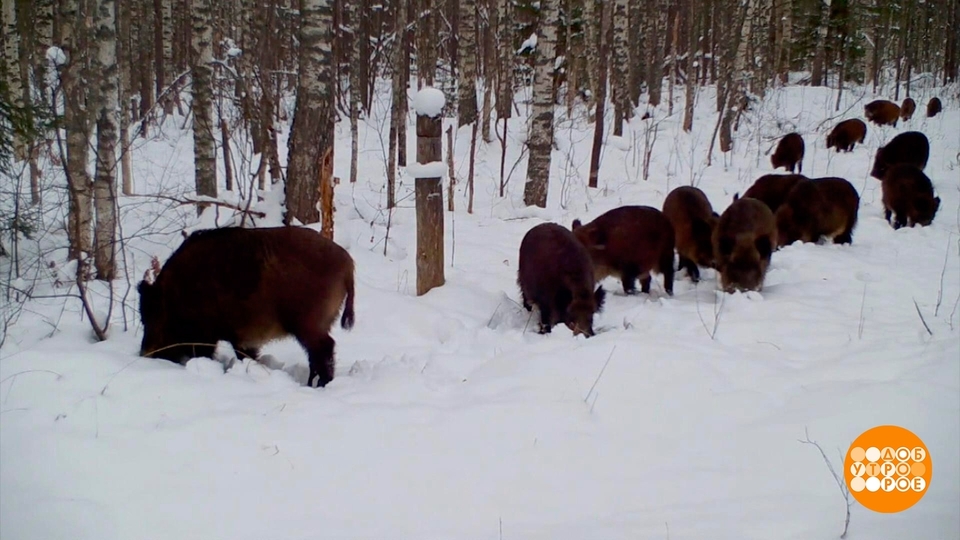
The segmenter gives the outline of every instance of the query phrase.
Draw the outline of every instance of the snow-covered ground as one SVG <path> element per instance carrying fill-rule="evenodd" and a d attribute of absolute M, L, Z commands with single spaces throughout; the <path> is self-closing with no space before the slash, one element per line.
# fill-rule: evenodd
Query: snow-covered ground
<path fill-rule="evenodd" d="M 849 539 L 960 539 L 960 127 L 958 100 L 943 92 L 944 114 L 927 120 L 921 112 L 934 90 L 914 89 L 921 113 L 895 128 L 868 127 L 867 140 L 848 155 L 826 152 L 825 135 L 838 120 L 862 116 L 862 106 L 876 96 L 848 89 L 839 112 L 834 112 L 835 92 L 795 86 L 772 92 L 741 120 L 732 161 L 715 148 L 713 166 L 704 165 L 716 118 L 713 89 L 701 90 L 692 134 L 681 132 L 682 95 L 670 117 L 665 104 L 605 145 L 599 190 L 585 188 L 593 129 L 577 110 L 572 121 L 559 106 L 548 209 L 525 209 L 523 203 L 525 117 L 511 119 L 506 161 L 508 197 L 499 198 L 500 143 L 478 144 L 475 213 L 466 214 L 467 126 L 456 135 L 457 210 L 446 214 L 446 285 L 415 297 L 415 221 L 411 178 L 403 177 L 387 237 L 384 164 L 389 98 L 384 95 L 361 130 L 360 179 L 349 185 L 349 123 L 338 123 L 336 240 L 357 260 L 357 324 L 350 333 L 337 328 L 337 377 L 324 389 L 305 388 L 306 356 L 292 338 L 266 347 L 279 370 L 239 361 L 226 373 L 214 359 L 193 359 L 185 366 L 137 357 L 140 336 L 135 289 L 128 292 L 126 312 L 115 308 L 109 340 L 96 344 L 75 300 L 41 299 L 29 301 L 0 352 L 0 539 L 526 539 L 826 539 L 840 536 L 846 502 L 816 447 L 799 442 L 809 434 L 839 469 L 849 444 L 864 430 L 883 423 L 904 426 L 924 439 L 934 465 L 929 491 L 917 505 L 899 514 L 877 514 L 853 503 Z M 679 272 L 674 297 L 665 296 L 659 276 L 651 294 L 626 297 L 614 279 L 604 283 L 610 293 L 595 338 L 576 338 L 562 325 L 542 337 L 520 305 L 515 279 L 518 244 L 526 230 L 546 219 L 568 225 L 626 203 L 660 207 L 669 189 L 692 182 L 705 191 L 718 212 L 770 167 L 768 153 L 778 136 L 797 129 L 806 139 L 805 175 L 847 177 L 861 192 L 859 223 L 851 246 L 795 244 L 775 252 L 763 293 L 719 295 L 712 270 L 697 287 Z M 931 227 L 895 231 L 884 221 L 879 182 L 867 176 L 875 149 L 897 133 L 917 128 L 931 139 L 928 172 L 943 203 Z M 213 225 L 212 211 L 197 221 L 191 208 L 127 197 L 122 203 L 130 281 L 135 285 L 155 254 L 162 263 L 180 241 L 180 229 Z M 191 139 L 179 117 L 137 143 L 133 161 L 139 194 L 192 185 Z M 657 124 L 649 180 L 640 178 L 645 136 Z M 254 206 L 270 214 L 260 225 L 277 224 L 279 189 Z M 69 272 L 62 247 L 44 255 L 64 275 Z M 37 293 L 64 293 L 48 280 L 39 282 Z M 104 309 L 104 287 L 94 283 L 90 292 Z M 416 156 L 411 116 L 407 155 Z M 119 279 L 115 290 L 123 297 L 129 286 Z M 51 235 L 47 248 L 64 240 Z"/>

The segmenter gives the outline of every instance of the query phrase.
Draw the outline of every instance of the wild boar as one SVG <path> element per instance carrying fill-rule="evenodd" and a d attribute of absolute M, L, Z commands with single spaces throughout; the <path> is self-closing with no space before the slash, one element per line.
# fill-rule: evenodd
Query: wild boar
<path fill-rule="evenodd" d="M 859 119 L 848 119 L 837 124 L 827 137 L 827 148 L 835 148 L 838 152 L 842 151 L 849 152 L 853 150 L 856 143 L 861 143 L 864 141 L 867 129 L 866 123 Z"/>
<path fill-rule="evenodd" d="M 942 105 L 941 101 L 938 97 L 934 97 L 929 100 L 927 107 L 927 117 L 930 118 L 934 117 L 942 111 Z"/>
<path fill-rule="evenodd" d="M 767 205 L 756 199 L 744 197 L 733 202 L 722 214 L 713 235 L 713 241 L 721 287 L 725 292 L 744 291 L 761 291 L 777 240 L 774 216 Z"/>
<path fill-rule="evenodd" d="M 238 353 L 256 359 L 260 348 L 270 341 L 292 335 L 307 351 L 309 363 L 308 387 L 316 380 L 321 388 L 334 378 L 335 366 L 334 354 L 335 340 L 328 334 L 343 303 L 341 326 L 348 330 L 354 325 L 354 261 L 345 249 L 311 229 L 301 227 L 249 228 L 230 227 L 197 231 L 188 236 L 162 267 L 154 282 L 142 281 L 137 285 L 140 296 L 140 314 L 144 329 L 140 352 L 142 356 L 163 358 L 179 363 L 199 354 L 210 355 L 219 339 L 230 342 Z"/>
<path fill-rule="evenodd" d="M 582 334 L 588 337 L 594 336 L 593 321 L 594 314 L 602 310 L 606 291 L 601 287 L 595 288 L 594 271 L 590 256 L 586 249 L 575 237 L 571 231 L 556 223 L 543 223 L 530 229 L 523 238 L 520 246 L 517 282 L 520 288 L 523 306 L 530 312 L 535 304 L 540 314 L 539 334 L 550 333 L 553 326 L 562 322 L 576 335 Z"/>
<path fill-rule="evenodd" d="M 790 133 L 780 139 L 776 149 L 771 158 L 772 166 L 776 169 L 780 167 L 784 167 L 792 173 L 796 167 L 798 172 L 802 173 L 802 162 L 804 155 L 805 146 L 802 136 L 797 133 Z"/>
<path fill-rule="evenodd" d="M 788 245 L 798 240 L 805 242 L 818 242 L 822 235 L 832 239 L 835 244 L 852 243 L 852 233 L 857 223 L 859 204 L 859 195 L 853 185 L 843 178 L 826 177 L 801 181 L 791 190 L 784 204 L 780 206 L 775 215 L 777 226 L 778 246 Z"/>
<path fill-rule="evenodd" d="M 932 222 L 940 206 L 940 197 L 935 197 L 931 180 L 925 173 L 912 165 L 906 164 L 900 164 L 892 167 L 888 170 L 882 181 L 882 199 L 885 209 L 885 219 L 892 224 L 895 230 L 906 225 L 912 227 L 916 225 L 927 226 Z"/>
<path fill-rule="evenodd" d="M 887 100 L 876 100 L 869 103 L 865 106 L 865 117 L 870 121 L 880 126 L 887 125 L 891 125 L 895 128 L 900 115 L 900 107 L 896 104 Z"/>
<path fill-rule="evenodd" d="M 901 120 L 906 121 L 911 119 L 916 110 L 916 102 L 911 98 L 907 96 L 902 103 L 900 109 L 900 116 Z"/>
<path fill-rule="evenodd" d="M 753 198 L 759 200 L 768 206 L 774 214 L 779 207 L 786 199 L 789 192 L 799 181 L 808 179 L 807 177 L 799 174 L 770 174 L 759 177 L 749 189 L 743 195 L 744 198 Z M 741 197 L 736 193 L 734 197 L 734 202 Z"/>
<path fill-rule="evenodd" d="M 579 219 L 573 221 L 572 228 L 575 236 L 587 248 L 593 262 L 596 282 L 612 275 L 621 279 L 625 294 L 635 294 L 635 282 L 638 277 L 641 283 L 641 292 L 650 293 L 651 272 L 659 272 L 663 277 L 665 289 L 669 296 L 673 294 L 674 269 L 673 264 L 675 237 L 672 225 L 660 210 L 649 206 L 624 206 L 606 212 L 589 223 L 583 225 Z"/>
<path fill-rule="evenodd" d="M 689 276 L 694 283 L 698 283 L 700 276 L 698 265 L 707 268 L 715 268 L 715 261 L 712 240 L 712 234 L 719 218 L 703 191 L 693 186 L 682 186 L 670 191 L 664 202 L 662 211 L 673 227 L 677 252 L 679 256 L 679 268 L 687 270 Z"/>
<path fill-rule="evenodd" d="M 913 165 L 923 171 L 929 158 L 930 147 L 928 138 L 922 133 L 917 131 L 909 131 L 898 134 L 884 146 L 878 148 L 870 175 L 877 179 L 882 180 L 888 168 L 896 164 L 904 163 Z"/>

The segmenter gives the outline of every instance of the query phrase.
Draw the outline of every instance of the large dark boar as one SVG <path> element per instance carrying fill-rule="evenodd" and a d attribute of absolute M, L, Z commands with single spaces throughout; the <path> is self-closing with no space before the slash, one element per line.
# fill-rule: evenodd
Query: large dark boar
<path fill-rule="evenodd" d="M 859 119 L 848 119 L 837 124 L 827 137 L 827 148 L 835 148 L 838 152 L 843 151 L 848 152 L 852 151 L 856 143 L 861 143 L 864 141 L 867 129 L 866 123 Z"/>
<path fill-rule="evenodd" d="M 934 97 L 929 100 L 927 107 L 927 117 L 931 118 L 935 116 L 942 111 L 942 104 L 938 97 Z"/>
<path fill-rule="evenodd" d="M 579 219 L 573 221 L 572 227 L 574 234 L 587 249 L 593 262 L 597 282 L 609 276 L 620 277 L 625 294 L 635 293 L 635 281 L 639 276 L 643 293 L 649 293 L 651 281 L 651 272 L 656 271 L 663 276 L 665 289 L 669 296 L 673 294 L 674 269 L 673 260 L 675 237 L 672 225 L 659 209 L 647 206 L 624 206 L 608 211 L 584 226 Z"/>
<path fill-rule="evenodd" d="M 909 131 L 897 135 L 884 146 L 880 147 L 876 152 L 873 166 L 870 175 L 881 181 L 886 173 L 887 169 L 894 165 L 902 163 L 911 164 L 923 171 L 928 160 L 930 147 L 928 139 L 923 133 L 916 131 Z"/>
<path fill-rule="evenodd" d="M 900 109 L 900 117 L 903 121 L 907 121 L 911 119 L 916 110 L 916 102 L 912 98 L 906 97 L 902 103 Z"/>
<path fill-rule="evenodd" d="M 900 116 L 900 107 L 896 104 L 887 100 L 876 100 L 867 104 L 864 109 L 866 119 L 880 126 L 887 125 L 891 125 L 895 127 Z"/>
<path fill-rule="evenodd" d="M 790 133 L 780 139 L 776 149 L 771 158 L 771 162 L 774 169 L 784 167 L 792 173 L 796 167 L 798 172 L 802 173 L 802 163 L 805 147 L 802 136 L 797 133 Z"/>
<path fill-rule="evenodd" d="M 762 290 L 764 279 L 777 241 L 774 215 L 765 204 L 756 199 L 744 197 L 735 201 L 721 215 L 713 236 L 714 249 L 717 255 L 717 268 L 722 289 L 727 292 L 755 290 Z"/>
<path fill-rule="evenodd" d="M 523 238 L 520 246 L 517 282 L 521 290 L 523 306 L 530 312 L 535 304 L 540 312 L 539 334 L 550 333 L 553 326 L 562 322 L 576 335 L 582 334 L 588 337 L 594 336 L 593 323 L 594 314 L 602 309 L 605 293 L 602 287 L 595 288 L 594 271 L 590 256 L 586 249 L 575 237 L 571 231 L 555 223 L 544 223 L 531 228 Z"/>
<path fill-rule="evenodd" d="M 322 387 L 334 378 L 334 340 L 328 333 L 345 299 L 345 304 L 340 323 L 347 330 L 354 324 L 354 262 L 346 250 L 313 230 L 300 227 L 285 227 L 249 229 L 232 227 L 198 231 L 191 234 L 164 264 L 154 283 L 139 282 L 140 313 L 144 331 L 140 355 L 180 362 L 192 356 L 211 354 L 218 340 L 229 341 L 238 353 L 256 359 L 261 346 L 272 340 L 293 335 L 306 350 L 310 368 L 309 387 L 316 379 Z"/>
<path fill-rule="evenodd" d="M 675 237 L 676 249 L 679 256 L 679 269 L 686 269 L 693 283 L 698 282 L 700 277 L 699 267 L 714 268 L 715 264 L 712 240 L 712 233 L 720 216 L 713 209 L 707 197 L 700 189 L 690 186 L 682 186 L 670 191 L 663 204 L 663 213 L 673 226 Z"/>
<path fill-rule="evenodd" d="M 827 177 L 805 180 L 798 183 L 790 192 L 786 200 L 775 214 L 778 233 L 778 246 L 788 245 L 798 240 L 805 242 L 818 242 L 821 236 L 832 238 L 834 244 L 852 243 L 852 233 L 857 221 L 859 205 L 859 195 L 853 185 L 843 178 Z"/>
<path fill-rule="evenodd" d="M 754 183 L 743 195 L 744 198 L 753 198 L 759 200 L 767 205 L 774 214 L 779 207 L 786 199 L 789 192 L 799 181 L 808 179 L 807 177 L 797 174 L 768 174 L 760 177 Z M 735 194 L 734 198 L 734 202 L 740 198 L 739 194 Z"/>
<path fill-rule="evenodd" d="M 891 167 L 882 180 L 882 199 L 885 209 L 885 219 L 892 224 L 895 229 L 905 226 L 913 227 L 917 224 L 927 226 L 932 222 L 940 206 L 940 197 L 935 197 L 931 180 L 920 170 L 914 166 L 907 164 L 902 164 Z"/>

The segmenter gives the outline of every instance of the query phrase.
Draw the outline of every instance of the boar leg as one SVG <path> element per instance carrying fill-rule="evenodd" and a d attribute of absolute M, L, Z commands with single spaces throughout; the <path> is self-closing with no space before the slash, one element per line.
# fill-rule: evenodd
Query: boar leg
<path fill-rule="evenodd" d="M 673 295 L 674 270 L 673 265 L 673 254 L 671 249 L 669 255 L 670 256 L 664 256 L 660 263 L 660 271 L 663 277 L 665 291 L 671 296 Z M 691 276 L 695 274 L 699 279 L 699 271 L 696 264 L 691 261 Z M 649 276 L 648 278 L 648 291 L 649 289 Z"/>
<path fill-rule="evenodd" d="M 234 346 L 234 349 L 239 359 L 245 359 L 256 360 L 259 356 L 260 352 L 259 348 L 255 347 L 242 347 Z"/>
<path fill-rule="evenodd" d="M 692 282 L 695 283 L 699 282 L 700 278 L 699 268 L 693 261 L 682 256 L 679 256 L 679 269 L 686 269 L 689 276 Z"/>
<path fill-rule="evenodd" d="M 331 381 L 334 377 L 335 365 L 334 354 L 335 340 L 327 334 L 317 331 L 314 335 L 300 335 L 296 337 L 307 351 L 310 370 L 307 386 L 313 387 L 313 383 L 316 378 L 318 388 L 323 387 Z"/>
<path fill-rule="evenodd" d="M 540 314 L 540 320 L 538 334 L 547 334 L 551 333 L 552 325 L 552 310 L 543 303 L 538 303 Z"/>
<path fill-rule="evenodd" d="M 623 288 L 625 294 L 631 295 L 636 293 L 636 281 L 640 273 L 637 269 L 631 266 L 626 266 L 621 271 L 621 280 Z M 647 287 L 649 287 L 649 278 L 647 282 Z M 642 291 L 647 293 L 647 288 Z M 642 280 L 640 284 L 644 284 Z"/>
<path fill-rule="evenodd" d="M 892 224 L 891 218 L 892 216 L 892 210 L 889 208 L 885 208 L 884 215 L 887 222 Z"/>

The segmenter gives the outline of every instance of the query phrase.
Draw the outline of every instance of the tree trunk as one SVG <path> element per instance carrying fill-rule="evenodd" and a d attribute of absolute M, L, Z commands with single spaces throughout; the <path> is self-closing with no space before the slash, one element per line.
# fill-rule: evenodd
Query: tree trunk
<path fill-rule="evenodd" d="M 358 174 L 358 146 L 359 132 L 358 128 L 361 105 L 361 87 L 360 66 L 365 63 L 362 54 L 360 27 L 360 12 L 358 8 L 359 0 L 346 0 L 347 14 L 351 31 L 351 49 L 349 73 L 350 93 L 350 114 L 351 148 L 350 183 L 356 183 Z"/>
<path fill-rule="evenodd" d="M 443 199 L 441 178 L 416 178 L 415 185 L 417 240 L 416 248 L 417 296 L 425 294 L 435 287 L 441 286 L 445 283 L 444 268 L 444 230 Z M 417 162 L 421 164 L 438 162 L 442 161 L 442 118 L 439 114 L 435 117 L 429 117 L 418 112 L 416 128 L 417 134 Z"/>
<path fill-rule="evenodd" d="M 528 206 L 534 205 L 545 208 L 547 200 L 554 131 L 553 126 L 554 115 L 553 82 L 558 15 L 557 0 L 541 0 L 540 26 L 541 33 L 537 46 L 533 85 L 533 102 L 528 140 L 529 152 L 527 176 L 524 192 L 524 203 Z"/>
<path fill-rule="evenodd" d="M 591 152 L 591 157 L 588 182 L 588 186 L 592 188 L 598 187 L 598 179 L 601 157 L 605 118 L 605 107 L 607 92 L 607 70 L 609 54 L 606 36 L 611 23 L 611 4 L 604 2 L 597 12 L 600 40 L 597 46 L 598 51 L 594 57 L 596 61 L 599 82 L 595 104 L 595 124 Z"/>
<path fill-rule="evenodd" d="M 820 9 L 819 20 L 817 24 L 817 30 L 816 49 L 811 76 L 813 86 L 820 86 L 824 85 L 826 77 L 825 67 L 827 34 L 829 26 L 831 0 L 821 0 Z"/>
<path fill-rule="evenodd" d="M 286 189 L 286 207 L 285 224 L 291 224 L 295 219 L 305 224 L 316 222 L 318 218 L 317 200 L 323 168 L 323 159 L 329 150 L 333 159 L 334 115 L 332 68 L 332 6 L 330 0 L 299 0 L 300 11 L 299 46 L 299 72 L 295 110 L 288 145 L 288 163 Z"/>
<path fill-rule="evenodd" d="M 482 134 L 484 142 L 488 143 L 492 142 L 491 128 L 492 108 L 492 91 L 495 77 L 496 55 L 494 35 L 496 24 L 495 20 L 497 11 L 491 4 L 496 0 L 480 0 L 486 24 L 483 25 L 483 99 L 481 116 Z"/>
<path fill-rule="evenodd" d="M 688 0 L 688 43 L 686 68 L 686 94 L 682 129 L 689 133 L 692 129 L 695 102 L 697 91 L 697 80 L 695 63 L 697 56 L 697 48 L 699 35 L 697 31 L 696 17 L 698 16 L 698 6 L 696 0 Z"/>
<path fill-rule="evenodd" d="M 70 246 L 69 258 L 75 261 L 93 254 L 92 226 L 93 213 L 92 202 L 92 187 L 87 167 L 90 133 L 90 123 L 87 113 L 87 88 L 85 81 L 88 71 L 85 64 L 88 58 L 85 48 L 88 39 L 84 18 L 81 14 L 79 0 L 64 0 L 61 4 L 61 42 L 68 62 L 60 68 L 61 88 L 64 95 L 64 126 L 66 133 L 66 172 L 69 195 L 68 224 L 67 229 Z"/>
<path fill-rule="evenodd" d="M 20 65 L 21 34 L 18 26 L 15 0 L 3 0 L 3 7 L 4 60 L 5 72 L 1 74 L 6 78 L 8 94 L 12 105 L 21 109 L 27 104 L 23 102 L 24 89 L 29 86 L 22 79 Z M 28 156 L 26 141 L 19 129 L 13 129 L 13 138 L 14 158 L 18 161 L 26 160 Z"/>
<path fill-rule="evenodd" d="M 161 57 L 159 63 L 161 69 L 157 74 L 163 76 L 162 85 L 169 85 L 173 84 L 175 75 L 174 70 L 173 48 L 174 36 L 173 0 L 158 0 L 160 4 L 160 11 L 161 17 L 158 23 L 162 29 L 160 33 L 161 39 L 161 47 L 160 51 Z M 166 99 L 163 105 L 165 114 L 171 114 L 173 110 L 173 94 L 170 94 L 171 98 Z"/>
<path fill-rule="evenodd" d="M 490 0 L 496 1 L 497 13 L 497 48 L 499 52 L 499 57 L 497 61 L 497 83 L 496 110 L 498 120 L 504 120 L 506 126 L 506 120 L 512 117 L 514 59 L 512 18 L 513 13 L 511 0 Z"/>
<path fill-rule="evenodd" d="M 98 280 L 112 281 L 116 274 L 115 251 L 117 221 L 116 180 L 116 166 L 118 83 L 117 46 L 115 0 L 96 0 L 94 23 L 94 53 L 91 59 L 92 66 L 91 73 L 95 78 L 95 113 L 97 117 L 97 153 L 95 177 L 93 189 L 96 214 L 95 237 L 95 266 Z"/>
<path fill-rule="evenodd" d="M 393 63 L 391 119 L 389 133 L 387 179 L 387 208 L 392 210 L 396 205 L 396 186 L 398 145 L 405 145 L 405 130 L 401 130 L 401 124 L 405 124 L 405 117 L 403 103 L 407 98 L 406 90 L 407 86 L 404 76 L 406 71 L 403 67 L 403 63 L 406 56 L 404 46 L 407 8 L 405 0 L 401 0 L 396 3 L 397 7 L 394 44 L 393 45 Z M 403 132 L 404 140 L 399 140 Z"/>
<path fill-rule="evenodd" d="M 46 78 L 47 66 L 46 51 L 53 44 L 54 0 L 35 0 L 35 21 L 34 19 L 36 41 L 34 48 L 35 60 L 33 64 L 36 83 L 41 97 L 45 104 L 49 103 Z"/>
<path fill-rule="evenodd" d="M 459 63 L 458 78 L 459 93 L 458 98 L 458 127 L 476 122 L 478 115 L 476 87 L 477 56 L 476 23 L 476 0 L 460 0 L 459 21 L 459 29 L 457 54 Z"/>
<path fill-rule="evenodd" d="M 620 137 L 623 132 L 623 121 L 630 118 L 630 94 L 628 86 L 628 46 L 627 42 L 628 32 L 628 0 L 615 0 L 611 21 L 613 37 L 610 58 L 612 64 L 609 68 L 612 99 L 614 110 L 614 119 L 613 134 Z M 604 74 L 602 78 L 606 78 L 606 69 L 601 69 Z M 605 82 L 601 80 L 599 87 L 604 86 Z"/>
<path fill-rule="evenodd" d="M 196 194 L 202 196 L 217 197 L 216 150 L 212 112 L 212 21 L 211 0 L 193 0 L 191 12 L 192 20 L 192 37 L 191 44 L 192 102 L 195 178 Z M 197 207 L 198 214 L 207 206 L 202 204 Z"/>

